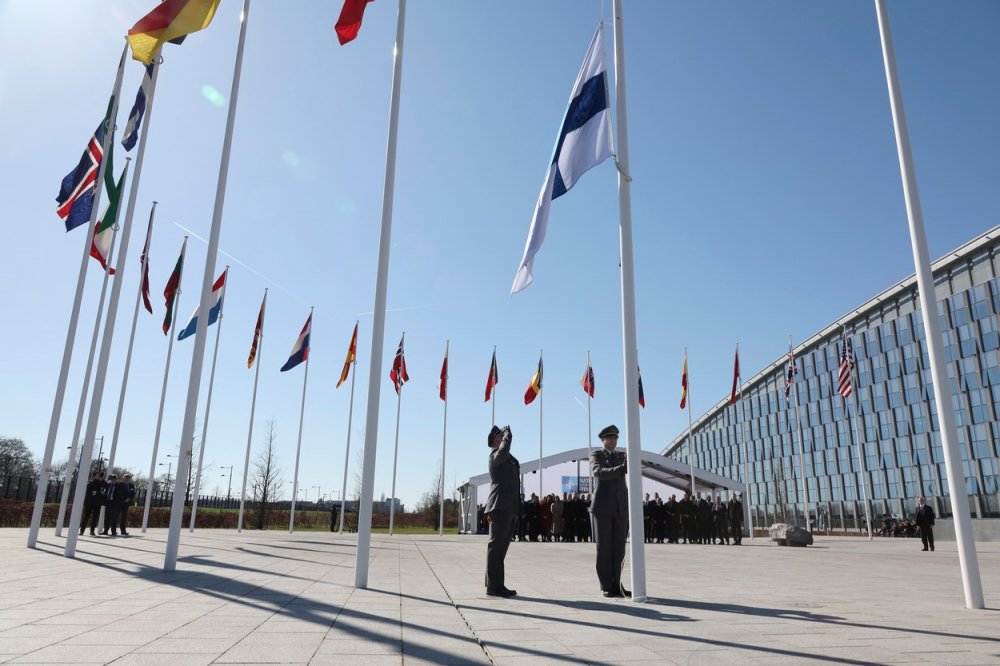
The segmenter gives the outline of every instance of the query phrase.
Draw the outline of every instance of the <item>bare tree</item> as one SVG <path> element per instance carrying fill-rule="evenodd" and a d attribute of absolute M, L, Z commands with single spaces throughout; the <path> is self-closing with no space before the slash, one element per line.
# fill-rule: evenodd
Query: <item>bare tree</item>
<path fill-rule="evenodd" d="M 275 447 L 276 435 L 274 429 L 274 419 L 267 421 L 264 437 L 264 447 L 256 456 L 253 464 L 252 477 L 254 501 L 259 503 L 257 522 L 258 529 L 264 529 L 268 503 L 273 502 L 278 499 L 284 483 L 283 471 L 279 465 Z"/>
<path fill-rule="evenodd" d="M 355 454 L 354 469 L 352 476 L 352 483 L 353 487 L 352 492 L 360 508 L 360 503 L 363 481 L 363 471 L 364 455 L 363 448 L 358 448 Z"/>
<path fill-rule="evenodd" d="M 0 437 L 0 477 L 17 476 L 29 477 L 34 476 L 36 469 L 33 457 L 29 449 L 20 438 Z"/>
<path fill-rule="evenodd" d="M 431 487 L 422 494 L 417 504 L 416 512 L 422 514 L 425 524 L 435 527 L 438 525 L 440 517 L 441 483 L 440 469 L 435 474 Z M 446 516 L 457 516 L 458 501 L 456 492 L 452 498 L 444 497 L 444 512 Z"/>

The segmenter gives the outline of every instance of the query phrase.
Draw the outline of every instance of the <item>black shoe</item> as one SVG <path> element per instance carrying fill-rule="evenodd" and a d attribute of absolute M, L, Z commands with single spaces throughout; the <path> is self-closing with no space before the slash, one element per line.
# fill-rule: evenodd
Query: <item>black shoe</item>
<path fill-rule="evenodd" d="M 619 592 L 605 590 L 602 591 L 602 595 L 607 598 L 621 598 L 622 594 Z"/>
<path fill-rule="evenodd" d="M 516 590 L 512 590 L 508 588 L 504 587 L 503 590 L 505 592 L 507 596 L 512 597 L 516 596 L 517 594 Z"/>
<path fill-rule="evenodd" d="M 922 551 L 928 551 L 928 549 L 929 548 L 926 547 L 922 548 Z"/>
<path fill-rule="evenodd" d="M 935 550 L 933 546 L 931 546 L 930 550 L 933 551 Z"/>
<path fill-rule="evenodd" d="M 628 590 L 623 587 L 622 586 L 619 596 L 621 596 L 625 598 L 632 598 L 632 593 Z"/>
<path fill-rule="evenodd" d="M 499 597 L 503 598 L 507 598 L 511 596 L 506 589 L 497 590 L 493 590 L 487 589 L 486 593 L 488 597 L 489 596 Z"/>
<path fill-rule="evenodd" d="M 100 532 L 101 535 L 105 535 L 105 537 L 108 533 L 108 530 L 105 529 Z"/>
<path fill-rule="evenodd" d="M 95 530 L 91 529 L 90 531 L 90 535 L 93 536 L 97 536 L 95 532 Z"/>
<path fill-rule="evenodd" d="M 123 530 L 121 533 L 122 536 L 129 536 L 129 533 Z"/>
<path fill-rule="evenodd" d="M 84 535 L 84 529 L 80 529 L 79 534 L 80 536 Z"/>

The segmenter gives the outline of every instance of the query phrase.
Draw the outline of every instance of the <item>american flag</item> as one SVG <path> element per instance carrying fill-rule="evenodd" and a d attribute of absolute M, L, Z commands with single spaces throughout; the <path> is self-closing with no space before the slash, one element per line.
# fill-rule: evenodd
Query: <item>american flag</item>
<path fill-rule="evenodd" d="M 852 393 L 852 374 L 855 364 L 853 357 L 853 352 L 850 340 L 847 340 L 842 347 L 841 360 L 840 360 L 838 380 L 838 391 L 846 400 Z"/>
<path fill-rule="evenodd" d="M 797 372 L 797 368 L 795 364 L 795 360 L 793 354 L 789 351 L 788 360 L 788 365 L 786 379 L 785 397 L 788 399 L 792 388 L 795 376 Z"/>

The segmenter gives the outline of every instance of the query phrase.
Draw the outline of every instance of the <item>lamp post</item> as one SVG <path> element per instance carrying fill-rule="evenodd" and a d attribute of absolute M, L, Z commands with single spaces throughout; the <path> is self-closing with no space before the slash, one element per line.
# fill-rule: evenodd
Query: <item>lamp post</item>
<path fill-rule="evenodd" d="M 168 470 L 165 483 L 165 492 L 170 492 L 171 484 L 172 461 L 168 461 L 167 466 L 168 466 Z M 165 464 L 161 462 L 156 466 L 161 467 Z M 151 492 L 152 489 L 150 489 L 146 492 Z"/>
<path fill-rule="evenodd" d="M 311 487 L 314 488 L 317 490 L 316 496 L 317 500 L 315 501 L 319 502 L 321 498 L 321 486 L 317 485 Z"/>
<path fill-rule="evenodd" d="M 228 469 L 229 471 L 228 475 L 223 475 L 228 477 L 229 481 L 228 485 L 227 494 L 227 507 L 231 497 L 231 486 L 233 470 L 233 465 L 228 466 L 220 466 L 221 469 Z"/>

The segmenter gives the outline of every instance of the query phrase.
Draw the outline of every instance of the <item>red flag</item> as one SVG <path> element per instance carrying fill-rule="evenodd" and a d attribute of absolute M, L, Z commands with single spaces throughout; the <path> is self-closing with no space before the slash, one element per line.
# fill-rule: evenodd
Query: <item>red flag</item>
<path fill-rule="evenodd" d="M 348 43 L 356 38 L 361 27 L 364 12 L 367 4 L 373 0 L 345 0 L 341 13 L 335 26 L 335 30 L 341 45 Z"/>
<path fill-rule="evenodd" d="M 580 382 L 581 385 L 586 394 L 591 398 L 593 398 L 595 393 L 595 377 L 592 368 L 589 363 L 584 374 Z"/>
<path fill-rule="evenodd" d="M 447 390 L 448 368 L 448 347 L 446 342 L 446 350 L 440 375 L 439 390 L 439 396 L 441 400 L 447 400 Z"/>
<path fill-rule="evenodd" d="M 152 225 L 152 215 L 151 215 L 147 230 L 146 238 L 143 251 L 139 261 L 144 262 L 144 269 L 142 279 L 141 293 L 144 306 L 151 315 L 152 309 L 150 298 L 149 285 L 149 260 L 148 256 L 151 239 Z"/>
<path fill-rule="evenodd" d="M 349 374 L 351 366 L 356 360 L 357 341 L 358 327 L 358 323 L 356 322 L 346 358 L 339 381 L 336 386 L 337 389 L 345 382 Z"/>
<path fill-rule="evenodd" d="M 402 385 L 409 380 L 406 368 L 403 346 L 405 337 L 404 333 L 396 353 L 389 376 L 394 385 L 395 390 L 398 394 Z"/>
<path fill-rule="evenodd" d="M 739 359 L 739 350 L 737 344 L 734 363 L 734 372 L 731 396 L 729 403 L 731 405 L 736 404 L 736 398 L 739 381 L 741 379 Z"/>
<path fill-rule="evenodd" d="M 488 402 L 491 398 L 494 388 L 498 383 L 498 375 L 495 352 L 494 350 L 485 392 L 485 398 L 484 402 Z"/>

